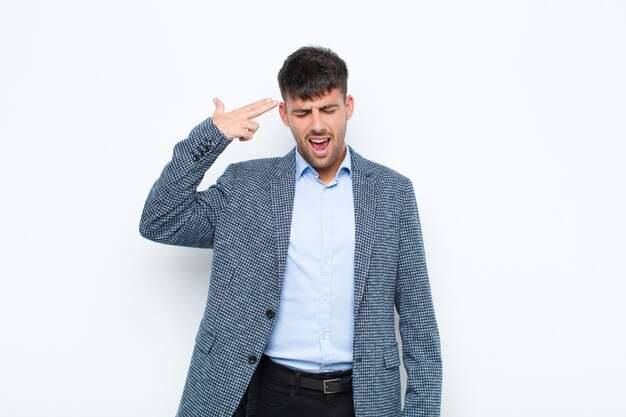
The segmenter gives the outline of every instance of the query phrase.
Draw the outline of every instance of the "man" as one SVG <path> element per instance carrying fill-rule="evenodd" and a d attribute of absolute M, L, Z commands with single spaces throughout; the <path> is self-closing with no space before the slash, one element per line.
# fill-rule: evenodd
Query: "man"
<path fill-rule="evenodd" d="M 346 93 L 348 73 L 345 62 L 329 49 L 305 46 L 286 58 L 278 77 L 283 102 L 265 99 L 226 113 L 222 101 L 214 98 L 215 112 L 175 146 L 173 157 L 149 193 L 139 228 L 144 237 L 162 243 L 214 249 L 208 301 L 200 326 L 178 415 L 182 417 L 251 416 L 369 416 L 438 416 L 440 411 L 441 363 L 438 332 L 432 304 L 415 197 L 410 180 L 385 167 L 363 158 L 345 144 L 346 127 L 354 109 L 354 98 Z M 260 125 L 252 120 L 277 106 L 283 123 L 290 128 L 297 146 L 285 156 L 231 164 L 213 186 L 199 193 L 196 188 L 214 161 L 234 139 L 251 140 Z M 408 377 L 404 408 L 401 412 L 399 354 L 394 325 L 394 305 L 399 314 L 404 364 Z"/>

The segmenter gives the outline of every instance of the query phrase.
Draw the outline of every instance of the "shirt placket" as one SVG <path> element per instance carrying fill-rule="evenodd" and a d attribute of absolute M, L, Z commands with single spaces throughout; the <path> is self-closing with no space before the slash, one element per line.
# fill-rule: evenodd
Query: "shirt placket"
<path fill-rule="evenodd" d="M 332 194 L 332 188 L 327 186 L 322 189 L 321 196 L 321 263 L 320 286 L 319 313 L 320 322 L 319 329 L 319 336 L 321 351 L 321 367 L 320 371 L 325 371 L 329 365 L 333 363 L 333 359 L 331 341 L 332 273 L 332 224 L 331 220 L 332 210 L 331 204 Z"/>

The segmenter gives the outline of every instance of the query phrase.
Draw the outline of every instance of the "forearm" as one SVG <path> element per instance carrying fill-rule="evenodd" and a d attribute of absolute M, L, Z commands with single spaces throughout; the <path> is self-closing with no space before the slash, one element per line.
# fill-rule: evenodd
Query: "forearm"
<path fill-rule="evenodd" d="M 439 334 L 432 301 L 431 294 L 425 262 L 418 260 L 424 256 L 415 254 L 415 266 L 402 280 L 398 306 L 400 321 L 400 332 L 403 343 L 403 361 L 407 374 L 407 386 L 403 416 L 420 417 L 438 417 L 440 413 L 442 378 L 442 365 Z"/>
<path fill-rule="evenodd" d="M 439 335 L 434 313 L 429 295 L 425 297 L 417 297 L 411 312 L 407 312 L 408 306 L 401 307 L 400 331 L 403 342 L 403 361 L 407 374 L 407 385 L 403 415 L 409 417 L 438 417 L 440 413 L 442 378 L 442 366 Z M 422 289 L 417 292 L 425 292 L 430 290 Z"/>
<path fill-rule="evenodd" d="M 405 395 L 405 402 L 402 416 L 411 417 L 439 417 L 441 406 L 442 372 L 442 366 L 438 338 L 436 342 L 431 339 L 429 346 L 423 346 L 419 349 L 420 353 L 405 351 L 403 357 L 404 365 L 407 372 L 407 387 Z"/>
<path fill-rule="evenodd" d="M 163 243 L 201 247 L 211 247 L 213 230 L 217 215 L 224 203 L 225 179 L 201 194 L 196 191 L 206 172 L 225 148 L 231 143 L 208 118 L 192 130 L 187 138 L 175 145 L 172 159 L 165 167 L 150 191 L 143 209 L 139 228 L 141 235 L 151 240 Z"/>

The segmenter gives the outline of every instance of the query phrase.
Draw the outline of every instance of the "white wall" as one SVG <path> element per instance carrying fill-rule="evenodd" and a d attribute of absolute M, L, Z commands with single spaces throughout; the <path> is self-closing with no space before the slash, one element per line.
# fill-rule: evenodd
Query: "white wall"
<path fill-rule="evenodd" d="M 616 417 L 625 415 L 626 336 L 623 322 L 626 315 L 626 120 L 626 3 L 619 1 L 393 1 L 371 6 L 359 1 L 287 2 L 107 1 L 5 2 L 0 7 L 0 174 L 2 179 L 0 275 L 0 415 L 14 417 L 173 416 L 177 407 L 206 295 L 211 251 L 162 246 L 140 238 L 137 228 L 144 200 L 176 142 L 213 111 L 212 97 L 219 96 L 230 109 L 264 97 L 279 97 L 275 76 L 285 57 L 303 44 L 331 46 L 348 62 L 356 108 L 347 139 L 361 154 L 395 168 L 413 179 L 419 203 L 444 356 L 443 417 Z M 229 162 L 286 153 L 292 145 L 292 137 L 274 112 L 258 119 L 263 127 L 252 142 L 232 144 L 202 184 L 211 184 Z"/>

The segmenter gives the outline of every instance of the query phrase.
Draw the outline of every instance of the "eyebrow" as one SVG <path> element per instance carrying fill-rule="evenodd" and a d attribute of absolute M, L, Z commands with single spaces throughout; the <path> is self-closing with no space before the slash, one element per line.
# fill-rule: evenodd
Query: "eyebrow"
<path fill-rule="evenodd" d="M 329 104 L 323 106 L 318 109 L 321 111 L 326 111 L 335 109 L 339 107 L 337 104 Z M 297 108 L 292 110 L 292 113 L 301 113 L 310 112 L 312 108 Z"/>

